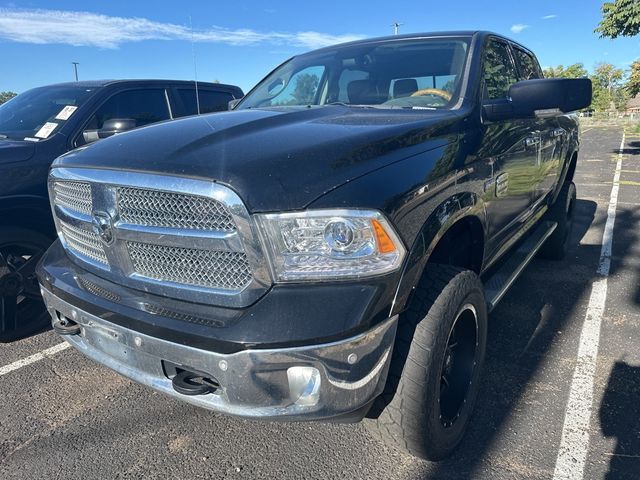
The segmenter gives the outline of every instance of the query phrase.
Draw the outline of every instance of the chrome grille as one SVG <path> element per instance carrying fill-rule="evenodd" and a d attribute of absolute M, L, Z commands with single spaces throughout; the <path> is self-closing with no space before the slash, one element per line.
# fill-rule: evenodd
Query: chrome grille
<path fill-rule="evenodd" d="M 69 248 L 90 259 L 108 266 L 108 261 L 102 244 L 98 235 L 92 231 L 87 229 L 76 227 L 61 220 L 59 223 L 66 244 Z M 92 228 L 88 224 L 86 228 Z"/>
<path fill-rule="evenodd" d="M 117 200 L 120 217 L 123 222 L 148 226 L 176 228 L 181 229 L 207 230 L 231 232 L 236 230 L 235 224 L 226 207 L 220 202 L 214 199 L 192 195 L 153 190 L 125 187 L 118 187 L 117 192 Z"/>
<path fill-rule="evenodd" d="M 206 250 L 145 244 L 134 242 L 127 242 L 127 247 L 135 273 L 154 279 L 190 285 L 220 289 L 239 290 L 246 286 L 252 279 L 252 273 L 245 253 L 224 251 Z"/>
<path fill-rule="evenodd" d="M 119 285 L 145 292 L 189 302 L 206 303 L 241 309 L 256 301 L 272 285 L 267 263 L 247 209 L 238 195 L 233 190 L 212 181 L 117 170 L 97 170 L 82 168 L 53 167 L 50 172 L 49 190 L 57 228 L 67 253 L 90 272 Z M 85 289 L 112 301 L 117 301 L 112 292 L 102 291 L 91 284 L 84 284 Z M 205 324 L 207 319 L 179 317 L 184 321 Z M 177 318 L 175 312 L 156 312 L 170 318 Z"/>
<path fill-rule="evenodd" d="M 92 201 L 91 188 L 89 184 L 82 182 L 65 181 L 63 182 L 55 182 L 53 187 L 55 195 L 55 204 L 86 215 L 92 214 Z"/>

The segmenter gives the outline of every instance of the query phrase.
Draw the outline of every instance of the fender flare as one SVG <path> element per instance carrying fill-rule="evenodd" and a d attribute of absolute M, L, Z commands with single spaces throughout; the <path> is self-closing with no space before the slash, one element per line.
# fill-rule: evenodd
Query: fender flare
<path fill-rule="evenodd" d="M 450 229 L 462 219 L 472 217 L 481 223 L 483 236 L 486 231 L 486 217 L 484 203 L 474 192 L 461 192 L 453 195 L 441 203 L 434 210 L 423 225 L 408 253 L 402 273 L 391 308 L 390 316 L 400 313 L 405 309 L 413 289 L 422 276 L 429 258 L 438 243 Z"/>
<path fill-rule="evenodd" d="M 0 197 L 0 219 L 5 218 L 6 213 L 17 212 L 15 211 L 29 212 L 30 216 L 26 216 L 19 217 L 15 224 L 18 225 L 29 225 L 44 230 L 55 230 L 48 197 L 38 195 L 13 195 L 9 196 Z M 9 224 L 14 217 L 10 216 Z M 0 223 L 6 224 L 9 223 L 4 221 Z"/>

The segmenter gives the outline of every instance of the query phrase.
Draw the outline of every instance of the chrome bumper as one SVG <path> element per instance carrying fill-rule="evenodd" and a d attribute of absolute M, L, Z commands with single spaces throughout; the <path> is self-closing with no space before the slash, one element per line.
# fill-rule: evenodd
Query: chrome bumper
<path fill-rule="evenodd" d="M 231 354 L 221 354 L 170 342 L 118 326 L 79 309 L 61 299 L 46 289 L 42 289 L 45 302 L 54 322 L 61 314 L 82 326 L 78 335 L 65 335 L 64 339 L 88 357 L 135 381 L 195 405 L 227 414 L 250 418 L 294 420 L 319 420 L 346 415 L 363 407 L 383 391 L 391 356 L 397 324 L 397 316 L 391 318 L 366 333 L 338 342 L 291 348 L 246 350 Z M 194 396 L 183 395 L 174 390 L 167 365 L 180 366 L 210 375 L 221 385 L 215 392 Z"/>

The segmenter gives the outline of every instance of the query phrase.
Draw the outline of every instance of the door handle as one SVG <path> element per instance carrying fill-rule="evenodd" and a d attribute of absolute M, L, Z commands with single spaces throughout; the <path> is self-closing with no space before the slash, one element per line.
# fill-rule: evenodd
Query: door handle
<path fill-rule="evenodd" d="M 555 137 L 559 137 L 563 136 L 566 132 L 567 131 L 562 128 L 557 128 L 553 130 L 553 136 Z"/>

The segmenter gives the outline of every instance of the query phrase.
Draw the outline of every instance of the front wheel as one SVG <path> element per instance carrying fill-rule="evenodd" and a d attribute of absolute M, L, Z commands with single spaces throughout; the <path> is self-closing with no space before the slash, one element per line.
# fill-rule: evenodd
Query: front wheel
<path fill-rule="evenodd" d="M 469 422 L 479 387 L 479 378 L 486 348 L 487 326 L 487 315 L 482 283 L 474 272 L 444 265 L 429 265 L 416 291 L 409 310 L 401 317 L 387 384 L 384 392 L 376 401 L 372 410 L 379 417 L 367 421 L 370 430 L 387 443 L 412 455 L 430 460 L 439 460 L 449 455 L 461 441 Z"/>

